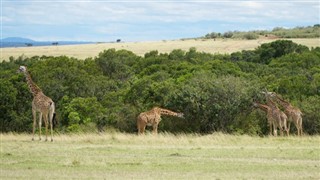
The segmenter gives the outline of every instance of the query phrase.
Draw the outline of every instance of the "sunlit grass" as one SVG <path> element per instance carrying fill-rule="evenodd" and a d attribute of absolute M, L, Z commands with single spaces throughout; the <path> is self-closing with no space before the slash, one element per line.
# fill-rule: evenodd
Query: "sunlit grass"
<path fill-rule="evenodd" d="M 61 179 L 108 179 L 112 178 L 121 179 L 319 179 L 320 159 L 320 136 L 286 137 L 265 137 L 239 136 L 217 133 L 208 135 L 190 134 L 181 134 L 175 135 L 167 133 L 156 135 L 148 134 L 144 136 L 138 136 L 134 134 L 116 133 L 88 134 L 55 134 L 53 142 L 31 141 L 31 134 L 1 134 L 1 150 L 0 179 L 44 179 L 48 178 Z"/>
<path fill-rule="evenodd" d="M 220 53 L 222 54 L 235 52 L 245 50 L 252 50 L 264 43 L 269 43 L 278 39 L 269 39 L 264 38 L 260 39 L 252 40 L 228 39 L 218 39 L 214 42 L 212 39 L 206 40 L 197 40 L 193 39 L 187 40 L 154 41 L 148 42 L 131 42 L 111 43 L 89 44 L 76 45 L 54 46 L 40 46 L 30 47 L 8 48 L 1 48 L 2 56 L 0 61 L 5 60 L 9 60 L 10 55 L 16 58 L 22 55 L 26 57 L 41 56 L 43 55 L 48 56 L 65 56 L 77 58 L 82 59 L 98 56 L 99 53 L 106 49 L 115 48 L 116 50 L 125 49 L 131 51 L 137 55 L 142 56 L 146 53 L 151 51 L 156 50 L 160 53 L 169 53 L 175 49 L 181 49 L 187 52 L 192 46 L 198 50 L 196 51 L 211 53 Z M 313 47 L 319 47 L 319 38 L 309 38 L 294 39 L 289 39 L 296 43 L 304 45 L 310 48 Z"/>

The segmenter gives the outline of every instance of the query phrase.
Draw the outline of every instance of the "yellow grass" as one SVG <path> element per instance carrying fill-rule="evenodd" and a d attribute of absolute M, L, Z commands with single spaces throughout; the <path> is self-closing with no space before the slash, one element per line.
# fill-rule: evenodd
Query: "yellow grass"
<path fill-rule="evenodd" d="M 49 46 L 31 47 L 7 48 L 1 48 L 1 57 L 0 61 L 4 60 L 8 60 L 10 56 L 17 57 L 22 55 L 27 57 L 47 55 L 45 56 L 59 56 L 64 55 L 81 59 L 97 56 L 100 52 L 106 49 L 114 48 L 118 50 L 125 49 L 133 52 L 138 55 L 143 56 L 144 54 L 153 50 L 157 50 L 161 53 L 168 53 L 175 49 L 181 49 L 186 51 L 190 49 L 191 47 L 195 47 L 198 51 L 202 52 L 215 53 L 230 53 L 243 50 L 251 50 L 255 48 L 264 43 L 268 43 L 277 40 L 273 39 L 262 38 L 255 40 L 226 39 L 208 40 L 202 40 L 200 39 L 196 40 L 192 39 L 188 40 L 157 41 L 149 42 L 132 42 L 110 43 L 103 43 L 80 45 Z M 289 39 L 293 41 L 293 42 L 311 47 L 320 47 L 320 38 L 314 38 L 312 39 Z"/>

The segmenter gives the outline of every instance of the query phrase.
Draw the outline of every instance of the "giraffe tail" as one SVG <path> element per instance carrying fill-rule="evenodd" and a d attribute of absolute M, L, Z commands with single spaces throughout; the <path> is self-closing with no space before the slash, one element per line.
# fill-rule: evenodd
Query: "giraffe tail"
<path fill-rule="evenodd" d="M 50 106 L 50 110 L 52 114 L 51 118 L 52 116 L 52 118 L 51 122 L 53 126 L 53 128 L 57 127 L 58 123 L 56 116 L 55 107 L 55 106 L 54 102 L 51 102 Z"/>
<path fill-rule="evenodd" d="M 52 120 L 53 124 L 53 128 L 57 127 L 58 126 L 58 122 L 56 118 L 56 114 L 54 111 Z"/>

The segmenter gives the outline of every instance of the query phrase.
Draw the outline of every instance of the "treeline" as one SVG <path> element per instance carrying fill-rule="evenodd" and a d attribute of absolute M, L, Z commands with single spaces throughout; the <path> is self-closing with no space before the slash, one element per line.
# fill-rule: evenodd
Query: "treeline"
<path fill-rule="evenodd" d="M 289 29 L 288 29 L 281 27 L 277 27 L 270 31 L 268 30 L 256 30 L 244 32 L 242 31 L 230 31 L 223 33 L 216 32 L 212 32 L 207 34 L 203 37 L 202 38 L 208 39 L 223 38 L 227 38 L 246 39 L 250 40 L 253 39 L 257 39 L 261 36 L 268 37 L 289 38 L 316 38 L 320 37 L 320 24 L 316 24 L 313 26 L 301 27 L 297 27 Z"/>
<path fill-rule="evenodd" d="M 268 134 L 267 122 L 265 113 L 251 106 L 254 101 L 265 103 L 265 99 L 261 92 L 264 88 L 279 94 L 303 111 L 303 122 L 304 132 L 310 134 L 320 134 L 320 47 L 309 49 L 305 46 L 296 44 L 291 41 L 281 40 L 262 45 L 254 50 L 245 51 L 228 54 L 213 54 L 198 52 L 194 47 L 186 51 L 178 49 L 168 53 L 160 53 L 156 50 L 146 53 L 143 58 L 129 51 L 110 49 L 103 51 L 96 57 L 83 60 L 63 56 L 59 57 L 51 57 L 13 58 L 8 62 L 3 61 L 0 66 L 0 112 L 1 132 L 31 132 L 32 126 L 32 118 L 31 107 L 32 95 L 29 91 L 25 78 L 22 74 L 16 73 L 19 65 L 26 65 L 33 79 L 46 95 L 52 98 L 56 104 L 57 118 L 59 122 L 58 132 L 68 132 L 107 131 L 114 129 L 124 132 L 133 133 L 137 132 L 136 125 L 136 118 L 139 113 L 151 109 L 154 105 L 185 113 L 185 118 L 163 117 L 158 130 L 176 133 L 209 133 L 217 131 L 239 134 L 262 135 Z M 293 124 L 291 130 L 295 132 Z"/>

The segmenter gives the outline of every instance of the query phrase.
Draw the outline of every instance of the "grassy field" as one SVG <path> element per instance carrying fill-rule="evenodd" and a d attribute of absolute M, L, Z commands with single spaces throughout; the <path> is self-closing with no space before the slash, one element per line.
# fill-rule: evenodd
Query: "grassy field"
<path fill-rule="evenodd" d="M 22 55 L 27 57 L 31 57 L 36 55 L 40 56 L 44 55 L 49 56 L 59 56 L 64 55 L 81 59 L 97 56 L 100 52 L 106 49 L 114 48 L 118 50 L 123 49 L 129 50 L 133 52 L 138 55 L 143 56 L 147 52 L 154 50 L 158 50 L 158 52 L 163 53 L 168 53 L 175 49 L 189 50 L 191 47 L 195 47 L 198 51 L 202 52 L 215 53 L 230 53 L 243 50 L 251 50 L 255 48 L 264 43 L 269 43 L 278 39 L 259 38 L 261 39 L 251 40 L 229 39 L 205 40 L 196 40 L 192 39 L 188 40 L 159 41 L 151 42 L 132 42 L 110 43 L 103 43 L 80 45 L 49 46 L 30 47 L 8 48 L 1 48 L 1 57 L 0 61 L 4 60 L 8 60 L 10 56 L 17 57 Z M 312 39 L 289 39 L 294 42 L 305 45 L 309 47 L 320 47 L 320 38 L 314 38 Z"/>
<path fill-rule="evenodd" d="M 105 134 L 55 135 L 55 142 L 31 141 L 31 134 L 1 134 L 1 154 L 0 179 L 122 179 L 320 179 L 320 136 L 288 137 L 264 137 L 236 136 L 217 133 L 203 136 L 197 135 L 178 135 L 166 134 L 138 136 L 133 134 L 111 133 L 103 133 Z"/>

